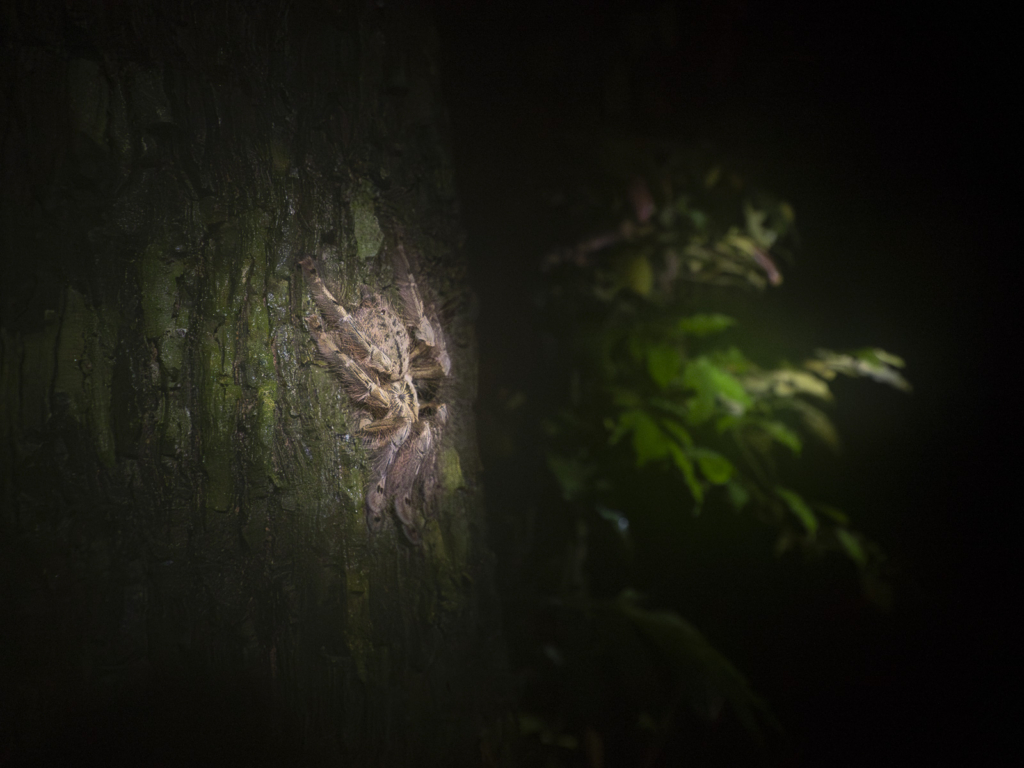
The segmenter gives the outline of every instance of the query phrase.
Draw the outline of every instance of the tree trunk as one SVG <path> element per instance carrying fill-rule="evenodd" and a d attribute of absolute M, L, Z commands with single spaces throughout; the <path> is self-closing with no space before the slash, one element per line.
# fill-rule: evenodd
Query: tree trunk
<path fill-rule="evenodd" d="M 484 524 L 473 416 L 476 358 L 459 243 L 459 225 L 436 68 L 436 36 L 421 10 L 391 3 L 162 1 L 149 3 L 0 3 L 5 47 L 2 56 L 2 326 L 0 330 L 0 453 L 2 457 L 0 757 L 69 756 L 87 749 L 134 760 L 266 764 L 402 765 L 475 765 L 492 747 L 508 685 Z M 325 279 L 344 301 L 358 300 L 360 282 L 388 294 L 393 274 L 381 247 L 400 233 L 418 257 L 418 278 L 439 305 L 457 308 L 443 317 L 453 369 L 441 393 L 450 414 L 441 449 L 442 503 L 419 548 L 407 544 L 392 516 L 381 533 L 369 533 L 362 510 L 368 466 L 339 383 L 319 361 L 302 317 L 315 311 L 296 260 L 319 252 Z"/>

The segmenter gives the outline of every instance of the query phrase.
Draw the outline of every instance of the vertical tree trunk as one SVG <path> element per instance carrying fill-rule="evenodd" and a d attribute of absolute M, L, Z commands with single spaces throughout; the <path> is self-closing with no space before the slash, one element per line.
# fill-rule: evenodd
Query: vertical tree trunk
<path fill-rule="evenodd" d="M 504 687 L 503 652 L 483 523 L 472 410 L 476 362 L 471 324 L 462 309 L 445 318 L 453 368 L 442 394 L 451 414 L 442 447 L 443 503 L 420 548 L 408 546 L 394 522 L 370 535 L 362 511 L 367 458 L 352 434 L 346 398 L 318 360 L 302 319 L 313 308 L 295 260 L 304 253 L 323 253 L 325 278 L 351 302 L 361 282 L 387 293 L 392 273 L 381 246 L 400 229 L 419 257 L 419 277 L 439 303 L 465 308 L 457 213 L 436 71 L 435 35 L 420 10 L 389 3 L 162 1 L 147 3 L 0 3 L 4 45 L 0 79 L 2 298 L 0 337 L 0 455 L 2 459 L 0 757 L 98 745 L 95 728 L 113 734 L 110 748 L 188 760 L 220 745 L 221 763 L 283 761 L 275 750 L 298 748 L 314 762 L 353 765 L 457 765 L 479 762 L 481 733 L 494 719 Z"/>

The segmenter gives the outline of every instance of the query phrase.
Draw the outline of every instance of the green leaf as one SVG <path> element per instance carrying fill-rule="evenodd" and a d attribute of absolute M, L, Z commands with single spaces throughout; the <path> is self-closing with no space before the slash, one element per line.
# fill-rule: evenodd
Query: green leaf
<path fill-rule="evenodd" d="M 717 433 L 722 434 L 725 432 L 746 421 L 735 416 L 727 414 L 721 416 L 716 420 L 715 427 Z"/>
<path fill-rule="evenodd" d="M 643 297 L 649 296 L 652 290 L 654 277 L 652 266 L 646 254 L 642 253 L 634 253 L 619 261 L 618 267 L 619 284 Z"/>
<path fill-rule="evenodd" d="M 795 212 L 791 205 L 785 201 L 780 201 L 777 209 L 782 220 L 787 224 L 791 225 L 795 220 Z"/>
<path fill-rule="evenodd" d="M 688 431 L 683 426 L 672 420 L 668 419 L 663 419 L 661 423 L 664 429 L 672 435 L 682 445 L 689 448 L 693 446 L 693 440 Z"/>
<path fill-rule="evenodd" d="M 879 348 L 866 348 L 855 352 L 854 355 L 859 359 L 877 366 L 882 366 L 887 365 L 899 368 L 903 368 L 907 365 L 902 358 Z"/>
<path fill-rule="evenodd" d="M 819 504 L 815 506 L 817 510 L 840 525 L 846 526 L 849 522 L 849 519 L 847 515 L 839 509 L 830 505 Z"/>
<path fill-rule="evenodd" d="M 750 237 L 743 235 L 733 226 L 721 241 L 725 244 L 748 256 L 753 256 L 759 245 Z"/>
<path fill-rule="evenodd" d="M 642 412 L 636 412 L 637 414 L 633 431 L 633 444 L 637 459 L 637 465 L 642 466 L 647 463 L 667 456 L 670 448 L 676 448 L 670 439 L 650 416 Z"/>
<path fill-rule="evenodd" d="M 648 372 L 653 380 L 661 389 L 665 389 L 677 376 L 682 365 L 682 359 L 678 350 L 668 345 L 661 344 L 652 346 L 647 349 L 646 359 Z"/>
<path fill-rule="evenodd" d="M 688 419 L 689 412 L 685 404 L 664 398 L 652 397 L 646 402 L 651 406 L 658 408 L 681 419 Z"/>
<path fill-rule="evenodd" d="M 641 405 L 641 399 L 635 391 L 629 388 L 619 387 L 611 387 L 610 390 L 614 404 L 620 407 L 630 409 L 634 409 Z"/>
<path fill-rule="evenodd" d="M 627 337 L 627 346 L 632 360 L 639 363 L 645 359 L 646 347 L 645 340 L 638 334 L 633 334 Z"/>
<path fill-rule="evenodd" d="M 715 313 L 713 314 L 698 314 L 681 319 L 677 326 L 677 330 L 685 334 L 702 337 L 723 331 L 736 324 L 736 320 L 723 314 Z"/>
<path fill-rule="evenodd" d="M 696 458 L 702 474 L 712 483 L 716 485 L 722 485 L 729 481 L 735 473 L 735 466 L 725 457 L 710 449 L 699 448 L 691 451 L 691 457 Z"/>
<path fill-rule="evenodd" d="M 791 550 L 799 542 L 799 538 L 793 530 L 788 528 L 781 531 L 774 548 L 776 556 L 780 556 Z"/>
<path fill-rule="evenodd" d="M 730 502 L 738 512 L 749 502 L 750 495 L 744 486 L 735 480 L 731 480 L 726 483 L 726 487 Z"/>
<path fill-rule="evenodd" d="M 832 400 L 832 394 L 827 383 L 820 378 L 804 371 L 782 369 L 774 371 L 749 376 L 744 379 L 744 384 L 749 391 L 758 394 L 769 394 L 782 398 L 791 398 L 797 394 L 807 394 L 826 401 Z"/>
<path fill-rule="evenodd" d="M 800 521 L 809 535 L 814 536 L 818 529 L 819 525 L 817 518 L 812 510 L 797 492 L 781 487 L 776 487 L 776 493 L 787 505 L 792 512 Z"/>
<path fill-rule="evenodd" d="M 802 442 L 797 434 L 785 424 L 779 421 L 760 421 L 756 424 L 777 442 L 791 449 L 793 453 L 799 455 L 802 448 Z"/>
<path fill-rule="evenodd" d="M 698 506 L 703 503 L 704 495 L 704 490 L 696 476 L 693 463 L 684 453 L 679 447 L 674 444 L 670 446 L 670 452 L 676 465 L 682 474 L 689 489 Z"/>
<path fill-rule="evenodd" d="M 746 408 L 752 406 L 752 400 L 739 381 L 724 370 L 708 364 L 707 371 L 712 386 L 716 389 L 718 394 L 738 403 Z"/>
<path fill-rule="evenodd" d="M 609 419 L 605 423 L 611 432 L 609 439 L 609 445 L 616 445 L 624 435 L 634 428 L 639 411 L 633 410 L 628 410 L 619 415 L 617 422 L 613 422 Z"/>
<path fill-rule="evenodd" d="M 867 560 L 863 547 L 856 536 L 844 528 L 835 528 L 835 534 L 840 544 L 847 554 L 859 567 L 865 567 Z"/>
<path fill-rule="evenodd" d="M 731 374 L 715 365 L 705 356 L 701 356 L 688 363 L 683 374 L 682 382 L 684 386 L 696 391 L 698 398 L 706 401 L 721 397 L 736 404 L 741 412 L 752 406 L 753 402 L 741 383 Z"/>
<path fill-rule="evenodd" d="M 762 700 L 752 691 L 747 682 L 731 663 L 691 624 L 674 612 L 648 610 L 638 607 L 634 592 L 622 592 L 613 605 L 636 629 L 659 649 L 678 677 L 681 689 L 689 692 L 691 706 L 696 713 L 706 718 L 713 719 L 724 701 L 730 705 L 740 721 L 756 737 L 760 736 L 760 721 L 775 725 L 774 719 Z"/>
<path fill-rule="evenodd" d="M 562 490 L 563 498 L 567 501 L 571 501 L 581 496 L 588 490 L 594 471 L 593 467 L 586 464 L 578 458 L 570 458 L 549 452 L 547 459 L 547 463 L 550 470 L 554 475 Z"/>
<path fill-rule="evenodd" d="M 713 416 L 715 411 L 715 402 L 713 397 L 700 395 L 696 397 L 688 398 L 686 404 L 688 411 L 688 419 L 689 423 L 696 426 L 705 422 Z"/>
<path fill-rule="evenodd" d="M 743 374 L 751 370 L 756 370 L 757 366 L 747 358 L 745 354 L 735 346 L 731 346 L 723 350 L 716 350 L 710 354 L 711 361 L 717 366 L 726 370 L 735 375 Z"/>
<path fill-rule="evenodd" d="M 834 451 L 839 451 L 841 444 L 837 430 L 829 417 L 821 410 L 800 399 L 793 399 L 788 406 L 799 412 L 803 423 L 807 430 L 819 439 Z"/>
<path fill-rule="evenodd" d="M 765 227 L 765 222 L 768 217 L 768 212 L 756 209 L 747 201 L 744 205 L 744 210 L 747 228 L 748 232 L 759 245 L 766 250 L 770 249 L 778 237 L 778 233 L 769 227 Z"/>
<path fill-rule="evenodd" d="M 904 361 L 896 356 L 879 349 L 860 350 L 853 354 L 840 354 L 824 348 L 815 351 L 819 359 L 805 362 L 805 366 L 821 375 L 821 370 L 826 370 L 841 373 L 849 376 L 869 378 L 904 391 L 911 391 L 912 387 L 896 368 L 903 367 Z"/>

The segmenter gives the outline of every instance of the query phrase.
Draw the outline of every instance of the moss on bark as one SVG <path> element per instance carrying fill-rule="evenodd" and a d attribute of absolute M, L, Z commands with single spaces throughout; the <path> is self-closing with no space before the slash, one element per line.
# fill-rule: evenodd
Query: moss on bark
<path fill-rule="evenodd" d="M 442 301 L 466 290 L 450 171 L 429 22 L 417 10 L 343 9 L 328 3 L 195 4 L 183 2 L 70 11 L 52 8 L 64 25 L 4 2 L 14 43 L 3 55 L 3 201 L 0 228 L 5 253 L 0 324 L 0 456 L 3 460 L 2 583 L 5 654 L 28 662 L 2 680 L 0 701 L 17 754 L 46 748 L 46 736 L 84 712 L 138 711 L 139 702 L 182 701 L 202 715 L 188 725 L 203 734 L 203 718 L 247 734 L 236 747 L 267 763 L 279 748 L 297 747 L 313 761 L 365 765 L 452 765 L 477 759 L 479 736 L 507 689 L 484 528 L 472 410 L 476 366 L 472 327 L 461 315 L 450 324 L 454 376 L 442 395 L 453 415 L 444 442 L 444 504 L 421 549 L 408 547 L 395 523 L 371 537 L 364 521 L 365 456 L 350 428 L 347 403 L 335 380 L 317 361 L 302 319 L 314 309 L 294 265 L 300 253 L 323 252 L 326 276 L 350 302 L 363 282 L 386 292 L 391 275 L 380 246 L 400 230 L 421 254 L 422 282 Z M 169 711 L 156 704 L 134 738 L 160 741 Z"/>

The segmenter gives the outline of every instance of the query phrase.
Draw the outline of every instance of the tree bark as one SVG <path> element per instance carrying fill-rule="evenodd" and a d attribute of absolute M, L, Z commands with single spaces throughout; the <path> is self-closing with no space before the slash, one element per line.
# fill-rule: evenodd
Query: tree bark
<path fill-rule="evenodd" d="M 356 766 L 477 764 L 496 749 L 507 678 L 480 487 L 473 412 L 476 360 L 446 129 L 436 72 L 436 36 L 421 9 L 385 3 L 181 1 L 142 3 L 3 3 L 2 97 L 2 315 L 0 321 L 0 450 L 2 464 L 0 754 L 26 757 L 108 749 L 111 756 L 231 764 L 322 762 Z M 315 311 L 295 261 L 304 253 L 321 253 L 324 276 L 345 302 L 357 299 L 360 282 L 389 293 L 393 274 L 381 247 L 399 232 L 419 255 L 419 278 L 446 313 L 452 373 L 442 393 L 450 414 L 441 452 L 442 510 L 427 526 L 422 547 L 409 546 L 392 518 L 380 534 L 369 534 L 362 509 L 368 467 L 339 384 L 318 361 L 302 317 Z"/>

